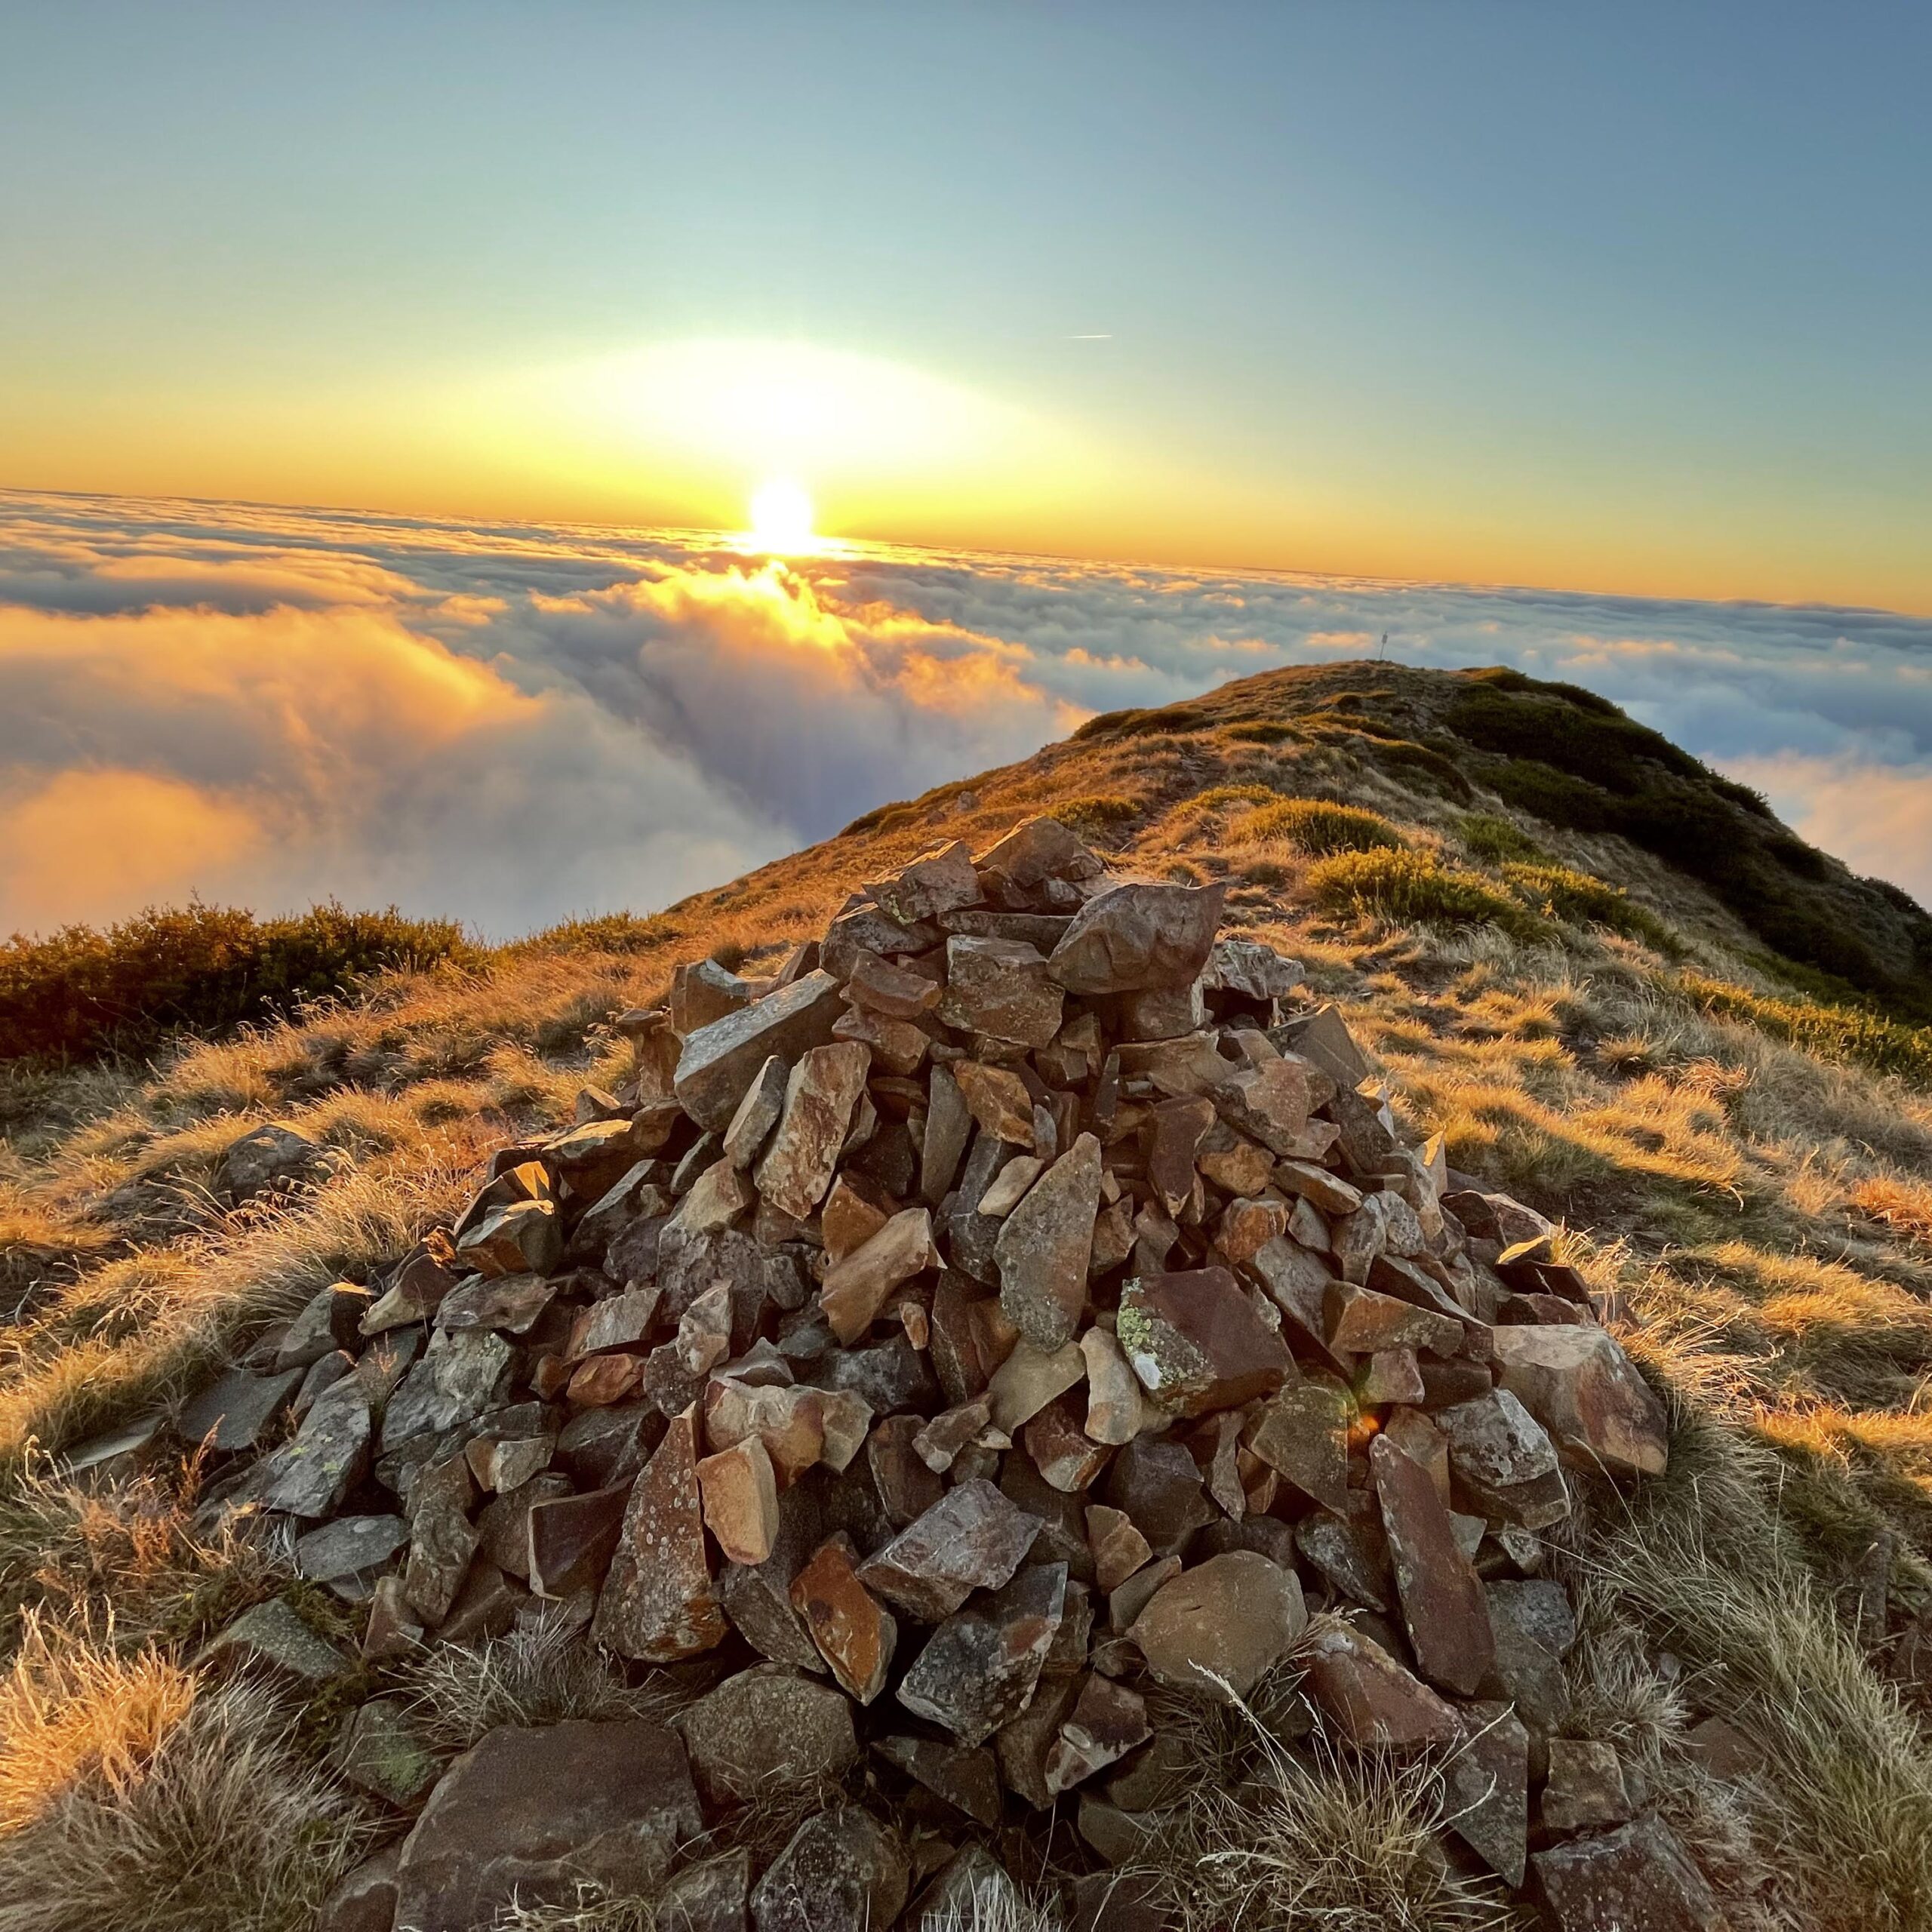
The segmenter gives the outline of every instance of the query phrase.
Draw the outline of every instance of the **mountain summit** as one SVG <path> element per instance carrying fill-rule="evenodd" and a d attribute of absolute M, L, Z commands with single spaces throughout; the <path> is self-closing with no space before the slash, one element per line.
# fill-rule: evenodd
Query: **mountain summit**
<path fill-rule="evenodd" d="M 1932 1884 L 1932 1443 L 1922 1398 L 1932 1374 L 1932 921 L 1906 897 L 1814 852 L 1743 790 L 1586 693 L 1519 677 L 1355 664 L 1264 674 L 1179 706 L 1102 716 L 1027 761 L 869 814 L 838 837 L 650 918 L 607 918 L 358 983 L 343 997 L 138 1066 L 15 1067 L 3 1211 L 16 1316 L 0 1397 L 5 1586 L 18 1657 L 0 1744 L 18 1801 L 0 1847 L 8 1896 L 52 1903 L 21 1924 L 438 1925 L 822 1927 L 955 1926 L 1502 1925 L 1519 1906 L 1558 1927 L 1923 1925 Z"/>

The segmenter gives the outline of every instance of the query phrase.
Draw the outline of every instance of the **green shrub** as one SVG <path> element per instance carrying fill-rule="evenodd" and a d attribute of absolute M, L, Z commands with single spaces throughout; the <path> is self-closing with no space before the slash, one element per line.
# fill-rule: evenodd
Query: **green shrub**
<path fill-rule="evenodd" d="M 1774 998 L 1727 983 L 1686 974 L 1672 982 L 1706 1013 L 1746 1020 L 1772 1036 L 1829 1058 L 1852 1061 L 1924 1084 L 1932 1084 L 1932 1027 L 1912 1026 L 1860 1008 L 1810 1000 Z"/>
<path fill-rule="evenodd" d="M 1540 861 L 1549 858 L 1547 852 L 1512 821 L 1494 814 L 1478 813 L 1464 817 L 1458 829 L 1458 836 L 1469 855 L 1483 863 L 1497 863 L 1506 861 Z"/>
<path fill-rule="evenodd" d="M 1527 903 L 1547 917 L 1577 924 L 1601 924 L 1664 951 L 1674 949 L 1676 940 L 1668 927 L 1647 909 L 1632 901 L 1622 888 L 1591 875 L 1556 863 L 1506 863 L 1501 868 L 1504 878 Z"/>
<path fill-rule="evenodd" d="M 1315 904 L 1328 912 L 1375 916 L 1396 924 L 1495 924 L 1521 939 L 1538 937 L 1537 923 L 1520 903 L 1497 891 L 1480 874 L 1444 866 L 1430 851 L 1383 848 L 1342 852 L 1318 862 L 1306 875 L 1306 886 Z"/>
<path fill-rule="evenodd" d="M 1068 800 L 1054 807 L 1051 815 L 1082 838 L 1101 838 L 1140 817 L 1145 808 L 1143 801 L 1121 795 L 1088 795 Z"/>
<path fill-rule="evenodd" d="M 1231 831 L 1244 841 L 1257 844 L 1280 838 L 1314 856 L 1403 848 L 1407 842 L 1396 827 L 1381 814 L 1367 810 L 1318 800 L 1290 799 L 1263 806 L 1240 820 Z"/>
<path fill-rule="evenodd" d="M 365 976 L 383 969 L 473 958 L 476 952 L 454 922 L 407 919 L 398 912 L 349 912 L 331 902 L 296 916 L 262 920 L 242 909 L 199 906 L 149 912 L 104 931 L 75 924 L 38 940 L 17 935 L 0 949 L 0 1057 L 78 1060 L 111 1053 L 143 1054 L 180 1029 L 211 1035 L 350 990 Z"/>

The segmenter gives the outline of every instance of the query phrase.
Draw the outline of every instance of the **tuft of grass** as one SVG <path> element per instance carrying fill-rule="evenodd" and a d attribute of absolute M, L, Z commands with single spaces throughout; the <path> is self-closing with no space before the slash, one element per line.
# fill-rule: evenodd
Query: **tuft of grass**
<path fill-rule="evenodd" d="M 1853 1061 L 1922 1084 L 1932 1084 L 1932 1026 L 1906 1024 L 1860 1008 L 1811 1000 L 1769 997 L 1729 983 L 1694 974 L 1684 974 L 1675 984 L 1708 1014 L 1743 1020 L 1777 1038 L 1826 1057 Z"/>
<path fill-rule="evenodd" d="M 535 1727 L 571 1719 L 608 1720 L 641 1716 L 663 1717 L 697 1693 L 662 1677 L 634 1686 L 600 1652 L 556 1619 L 546 1619 L 475 1646 L 446 1644 L 433 1648 L 410 1664 L 405 1680 L 429 1741 L 454 1750 L 466 1749 L 492 1730 L 503 1727 Z"/>
<path fill-rule="evenodd" d="M 151 1052 L 171 1032 L 218 1032 L 351 991 L 371 975 L 387 969 L 421 970 L 441 961 L 472 961 L 476 950 L 454 922 L 407 918 L 393 906 L 382 912 L 350 912 L 331 901 L 297 916 L 263 919 L 242 909 L 201 906 L 149 912 L 103 931 L 75 924 L 39 940 L 17 935 L 0 949 L 0 1056 L 61 1060 Z"/>
<path fill-rule="evenodd" d="M 1407 842 L 1398 829 L 1383 815 L 1370 810 L 1313 799 L 1287 799 L 1264 805 L 1242 819 L 1232 829 L 1236 838 L 1252 844 L 1281 839 L 1313 857 L 1404 848 Z"/>
<path fill-rule="evenodd" d="M 1498 892 L 1478 874 L 1445 866 L 1430 851 L 1381 848 L 1343 852 L 1320 860 L 1309 869 L 1305 884 L 1315 904 L 1329 912 L 1371 916 L 1398 924 L 1494 924 L 1514 937 L 1531 940 L 1540 935 L 1534 921 L 1517 901 Z"/>
<path fill-rule="evenodd" d="M 349 1802 L 295 1750 L 291 1718 L 264 1685 L 245 1681 L 211 1687 L 152 1650 L 129 1657 L 67 1634 L 55 1642 L 35 1623 L 0 1690 L 0 1932 L 306 1932 L 324 1897 L 360 1846 L 364 1833 Z"/>
<path fill-rule="evenodd" d="M 1318 1730 L 1306 1753 L 1292 1752 L 1277 1740 L 1263 1718 L 1248 1712 L 1247 1749 L 1235 1763 L 1208 1760 L 1183 1803 L 1158 1831 L 1133 1875 L 1151 1883 L 1184 1932 L 1225 1932 L 1229 1927 L 1321 1927 L 1324 1932 L 1485 1932 L 1512 1923 L 1510 1909 L 1494 1884 L 1458 1875 L 1444 1853 L 1446 1796 L 1438 1774 L 1429 1762 L 1343 1752 Z"/>

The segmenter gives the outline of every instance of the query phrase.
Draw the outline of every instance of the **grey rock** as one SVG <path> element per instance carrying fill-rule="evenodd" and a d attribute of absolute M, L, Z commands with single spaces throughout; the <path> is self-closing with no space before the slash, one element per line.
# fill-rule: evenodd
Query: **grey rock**
<path fill-rule="evenodd" d="M 894 1924 L 905 1903 L 909 1884 L 909 1867 L 898 1836 L 860 1809 L 848 1808 L 821 1813 L 802 1823 L 754 1888 L 750 1902 L 756 1932 L 881 1932 Z"/>
<path fill-rule="evenodd" d="M 457 1761 L 436 1788 L 404 1846 L 398 1866 L 397 1924 L 415 1932 L 473 1932 L 514 1897 L 525 1905 L 571 1903 L 584 1885 L 648 1893 L 667 1871 L 678 1846 L 702 1832 L 704 1823 L 682 1747 L 674 1734 L 655 1723 L 639 1720 L 606 1724 L 575 1721 L 533 1729 L 497 1729 Z"/>
<path fill-rule="evenodd" d="M 288 1404 L 303 1378 L 303 1369 L 294 1367 L 281 1374 L 260 1377 L 242 1369 L 232 1370 L 185 1406 L 177 1423 L 177 1431 L 186 1441 L 198 1444 L 207 1441 L 217 1453 L 232 1453 L 257 1447 Z"/>
<path fill-rule="evenodd" d="M 897 1699 L 906 1709 L 947 1729 L 962 1745 L 980 1745 L 1026 1708 L 1033 1694 L 1057 1633 L 1065 1607 L 1067 1577 L 1066 1566 L 1055 1563 L 1025 1569 L 980 1608 L 956 1613 L 937 1628 L 899 1685 Z"/>
<path fill-rule="evenodd" d="M 435 1434 L 472 1421 L 501 1400 L 507 1386 L 514 1355 L 510 1344 L 489 1329 L 438 1331 L 432 1335 L 423 1358 L 408 1374 L 390 1399 L 383 1417 L 380 1445 L 386 1454 L 416 1437 Z"/>
<path fill-rule="evenodd" d="M 1039 1520 L 1020 1510 L 992 1484 L 978 1478 L 958 1485 L 860 1567 L 857 1577 L 866 1588 L 920 1620 L 934 1623 L 958 1610 L 975 1589 L 996 1589 L 1011 1578 L 1039 1532 Z"/>
<path fill-rule="evenodd" d="M 858 1759 L 860 1751 L 850 1700 L 826 1682 L 768 1662 L 739 1672 L 692 1704 L 678 1721 L 699 1786 L 706 1799 L 714 1804 L 742 1803 L 763 1794 L 810 1784 L 833 1785 Z"/>
<path fill-rule="evenodd" d="M 1197 978 L 1208 962 L 1221 917 L 1226 889 L 1220 885 L 1194 888 L 1168 884 L 1128 883 L 1106 890 L 1085 903 L 1052 954 L 1048 967 L 1053 977 L 1072 993 L 1090 995 L 1186 986 Z"/>
<path fill-rule="evenodd" d="M 775 1055 L 790 1064 L 811 1048 L 832 1044 L 833 1026 L 845 1010 L 841 985 L 829 972 L 817 971 L 755 1002 L 697 1029 L 685 1039 L 678 1058 L 674 1084 L 678 1100 L 702 1128 L 721 1133 L 728 1127 L 743 1098 L 768 1060 Z"/>

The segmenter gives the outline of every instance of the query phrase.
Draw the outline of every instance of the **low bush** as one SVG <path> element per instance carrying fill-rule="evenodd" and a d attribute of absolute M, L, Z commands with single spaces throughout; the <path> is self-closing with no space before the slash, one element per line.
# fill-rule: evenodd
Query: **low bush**
<path fill-rule="evenodd" d="M 366 976 L 389 968 L 420 968 L 443 960 L 470 961 L 477 952 L 454 922 L 406 918 L 393 907 L 383 912 L 352 912 L 331 902 L 296 916 L 262 919 L 242 909 L 200 906 L 149 912 L 104 930 L 75 924 L 41 940 L 17 936 L 0 949 L 0 1056 L 68 1061 L 149 1053 L 177 1030 L 213 1035 L 351 991 Z"/>
<path fill-rule="evenodd" d="M 1372 811 L 1317 800 L 1290 799 L 1263 806 L 1241 820 L 1233 829 L 1236 836 L 1253 844 L 1281 839 L 1315 857 L 1380 849 L 1401 850 L 1407 842 L 1392 823 Z"/>
<path fill-rule="evenodd" d="M 1531 907 L 1548 917 L 1575 924 L 1600 924 L 1665 952 L 1674 949 L 1676 941 L 1669 927 L 1647 909 L 1632 900 L 1623 889 L 1590 875 L 1555 863 L 1505 863 L 1500 869 L 1506 880 Z"/>
<path fill-rule="evenodd" d="M 1054 808 L 1053 816 L 1081 838 L 1103 838 L 1138 819 L 1145 808 L 1142 801 L 1122 795 L 1100 794 L 1082 795 L 1066 801 Z"/>
<path fill-rule="evenodd" d="M 1549 854 L 1512 821 L 1495 814 L 1479 813 L 1466 815 L 1458 826 L 1458 835 L 1466 852 L 1481 862 L 1494 864 L 1507 861 L 1535 862 L 1546 860 Z"/>
<path fill-rule="evenodd" d="M 1495 924 L 1515 937 L 1530 940 L 1539 936 L 1538 924 L 1518 901 L 1498 892 L 1479 874 L 1444 866 L 1431 852 L 1378 848 L 1340 853 L 1318 862 L 1308 873 L 1306 884 L 1314 903 L 1328 912 L 1377 917 L 1398 924 Z"/>
<path fill-rule="evenodd" d="M 1675 983 L 1704 1011 L 1719 1017 L 1743 1020 L 1773 1036 L 1829 1058 L 1854 1062 L 1921 1084 L 1932 1084 L 1932 1027 L 1909 1025 L 1860 1008 L 1804 999 L 1771 998 L 1731 983 L 1696 975 L 1684 975 Z"/>

